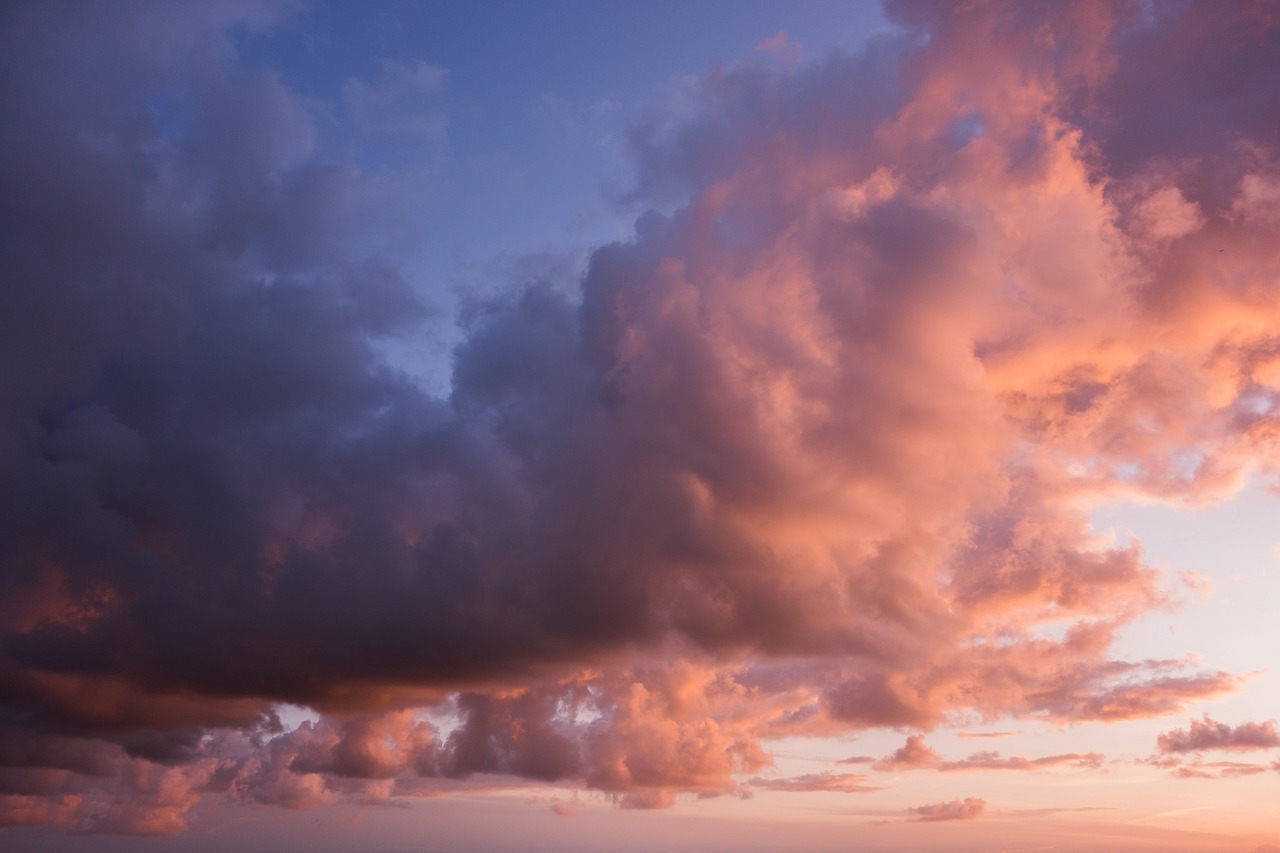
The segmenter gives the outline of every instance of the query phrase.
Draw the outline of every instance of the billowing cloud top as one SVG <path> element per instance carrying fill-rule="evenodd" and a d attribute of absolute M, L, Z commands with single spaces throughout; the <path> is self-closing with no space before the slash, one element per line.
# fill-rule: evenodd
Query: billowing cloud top
<path fill-rule="evenodd" d="M 1067 722 L 1161 715 L 1235 687 L 1236 676 L 1175 661 L 1124 662 L 1110 653 L 1116 630 L 1169 600 L 1137 544 L 1095 540 L 1085 516 L 1091 501 L 1128 494 L 1195 503 L 1228 494 L 1253 472 L 1275 475 L 1280 387 L 1280 160 L 1280 22 L 1270 6 L 893 3 L 899 33 L 860 52 L 782 67 L 763 56 L 711 75 L 635 129 L 636 200 L 684 199 L 674 212 L 642 215 L 630 240 L 597 249 L 577 291 L 539 283 L 468 309 L 448 397 L 433 396 L 379 357 L 379 342 L 417 327 L 429 313 L 393 263 L 369 254 L 370 212 L 393 192 L 378 175 L 323 152 L 316 106 L 237 54 L 233 32 L 274 23 L 255 7 L 9 5 L 3 15 L 0 240 L 0 821 L 150 833 L 178 832 L 201 796 L 303 806 L 452 787 L 474 772 L 563 781 L 606 792 L 628 807 L 665 806 L 679 793 L 726 794 L 767 763 L 764 739 L 1011 715 Z M 392 65 L 343 91 L 351 121 L 368 130 L 439 140 L 444 129 L 414 106 L 448 81 L 433 65 Z M 917 808 L 921 821 L 978 817 L 986 803 L 973 799 Z M 310 706 L 322 718 L 282 734 L 277 704 Z M 813 776 L 797 787 L 862 790 L 861 777 Z M 974 766 L 1012 762 L 984 752 Z"/>

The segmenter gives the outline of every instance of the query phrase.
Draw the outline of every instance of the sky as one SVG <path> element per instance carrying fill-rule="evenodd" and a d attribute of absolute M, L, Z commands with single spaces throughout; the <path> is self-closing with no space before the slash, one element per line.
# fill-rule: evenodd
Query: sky
<path fill-rule="evenodd" d="M 0 843 L 12 851 L 826 850 L 1280 852 L 1280 524 L 1280 6 L 1274 3 L 1080 2 L 314 3 L 9 2 L 0 9 Z"/>

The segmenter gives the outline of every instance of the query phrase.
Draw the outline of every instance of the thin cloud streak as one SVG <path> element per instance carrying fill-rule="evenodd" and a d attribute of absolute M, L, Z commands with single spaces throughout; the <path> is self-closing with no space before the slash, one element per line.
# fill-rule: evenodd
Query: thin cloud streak
<path fill-rule="evenodd" d="M 842 774 L 820 773 L 772 779 L 757 777 L 748 780 L 748 784 L 756 788 L 773 791 L 806 792 L 867 793 L 882 790 L 881 787 L 863 784 L 869 778 L 864 774 Z"/>
<path fill-rule="evenodd" d="M 886 757 L 871 762 L 871 769 L 883 772 L 920 769 L 932 769 L 943 772 L 978 770 L 998 770 L 1031 771 L 1065 765 L 1075 768 L 1095 770 L 1101 767 L 1105 757 L 1099 753 L 1069 753 L 1039 757 L 1032 759 L 1018 756 L 1004 757 L 993 751 L 979 751 L 959 760 L 947 760 L 925 744 L 922 735 L 913 735 L 908 737 L 903 747 Z M 846 759 L 843 763 L 855 763 L 854 759 Z"/>

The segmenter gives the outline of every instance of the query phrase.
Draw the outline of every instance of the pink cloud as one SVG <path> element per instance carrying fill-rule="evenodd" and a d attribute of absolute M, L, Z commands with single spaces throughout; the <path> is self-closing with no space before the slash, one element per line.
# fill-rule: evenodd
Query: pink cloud
<path fill-rule="evenodd" d="M 976 752 L 962 760 L 947 760 L 925 744 L 921 735 L 908 736 L 906 743 L 892 754 L 871 764 L 873 769 L 884 772 L 911 769 L 928 768 L 946 772 L 972 770 L 1007 770 L 1028 771 L 1064 765 L 1082 769 L 1099 769 L 1105 757 L 1098 753 L 1069 753 L 1029 759 L 1022 757 L 1001 757 L 999 753 L 992 751 Z"/>
<path fill-rule="evenodd" d="M 784 67 L 790 69 L 794 68 L 804 57 L 804 48 L 803 44 L 789 37 L 785 31 L 780 30 L 773 35 L 759 42 L 754 48 L 755 52 L 764 54 L 773 58 Z"/>
<path fill-rule="evenodd" d="M 1235 727 L 1213 721 L 1206 713 L 1201 721 L 1191 720 L 1189 729 L 1175 729 L 1158 736 L 1157 745 L 1161 753 L 1181 753 L 1213 749 L 1237 751 L 1268 749 L 1280 746 L 1280 735 L 1277 731 L 1275 720 L 1261 723 L 1247 722 Z"/>
<path fill-rule="evenodd" d="M 1251 776 L 1266 772 L 1267 765 L 1251 763 L 1226 761 L 1206 761 L 1199 755 L 1193 755 L 1189 761 L 1180 755 L 1158 755 L 1142 759 L 1141 763 L 1168 770 L 1171 777 L 1181 779 L 1215 779 Z"/>
<path fill-rule="evenodd" d="M 872 764 L 873 769 L 883 771 L 890 771 L 931 766 L 935 766 L 942 761 L 941 756 L 923 742 L 923 737 L 919 735 L 908 736 L 905 745 L 890 755 Z"/>
<path fill-rule="evenodd" d="M 913 807 L 910 811 L 918 815 L 915 821 L 932 822 L 966 820 L 974 820 L 981 816 L 986 810 L 986 801 L 981 798 L 971 798 L 959 799 Z"/>
<path fill-rule="evenodd" d="M 1171 772 L 1172 777 L 1187 779 L 1206 779 L 1229 778 L 1254 775 L 1265 772 L 1267 768 L 1263 765 L 1234 762 L 1207 762 L 1197 761 L 1190 764 L 1174 768 Z"/>
<path fill-rule="evenodd" d="M 943 762 L 937 765 L 939 770 L 946 771 L 973 770 L 1016 770 L 1027 771 L 1063 765 L 1081 769 L 1098 769 L 1104 761 L 1104 756 L 1098 753 L 1070 753 L 1040 757 L 1032 759 L 1020 757 L 1001 757 L 997 752 L 979 752 L 959 761 Z"/>
<path fill-rule="evenodd" d="M 882 790 L 882 788 L 863 784 L 869 778 L 864 774 L 843 774 L 821 773 L 773 779 L 754 777 L 747 783 L 756 788 L 774 791 L 860 793 Z"/>

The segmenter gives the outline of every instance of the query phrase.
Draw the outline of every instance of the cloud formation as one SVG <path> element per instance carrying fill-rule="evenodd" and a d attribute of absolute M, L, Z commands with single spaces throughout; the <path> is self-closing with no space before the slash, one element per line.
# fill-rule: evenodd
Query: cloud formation
<path fill-rule="evenodd" d="M 878 791 L 883 788 L 864 784 L 868 778 L 865 774 L 836 774 L 825 772 L 817 774 L 804 774 L 799 776 L 771 779 L 755 777 L 748 782 L 752 787 L 775 791 L 802 792 L 815 792 L 862 793 Z"/>
<path fill-rule="evenodd" d="M 1228 494 L 1253 472 L 1275 476 L 1280 418 L 1276 224 L 1280 221 L 1280 164 L 1274 139 L 1280 28 L 1267 7 L 892 3 L 900 32 L 854 54 L 781 67 L 761 56 L 707 77 L 680 110 L 665 103 L 634 131 L 638 202 L 684 201 L 668 214 L 644 213 L 630 240 L 598 248 L 578 289 L 534 283 L 466 309 L 448 397 L 434 396 L 382 359 L 378 346 L 431 320 L 431 295 L 413 291 L 393 258 L 370 257 L 368 210 L 411 203 L 358 163 L 325 153 L 317 109 L 273 72 L 240 59 L 236 32 L 277 26 L 287 9 L 259 7 L 13 5 L 0 15 L 3 79 L 0 335 L 0 822 L 152 834 L 181 832 L 201 797 L 302 808 L 428 793 L 490 777 L 580 784 L 634 808 L 761 787 L 768 738 L 1012 716 L 1066 724 L 1163 715 L 1237 687 L 1237 676 L 1180 660 L 1115 660 L 1116 632 L 1172 599 L 1138 544 L 1099 541 L 1087 525 L 1087 503 L 1119 495 L 1202 503 Z M 445 138 L 433 97 L 448 75 L 427 64 L 392 64 L 342 90 L 346 111 L 368 131 Z M 911 739 L 882 769 L 933 762 L 943 770 L 1097 762 L 1092 754 L 1019 760 L 982 752 L 951 766 Z M 1226 730 L 1206 720 L 1160 737 L 1165 752 L 1275 738 L 1270 722 Z M 974 819 L 986 804 L 974 798 L 917 807 L 918 820 Z M 281 702 L 311 707 L 321 718 L 286 732 L 273 710 Z M 848 774 L 793 784 L 859 786 Z"/>
<path fill-rule="evenodd" d="M 986 810 L 986 801 L 981 798 L 971 797 L 913 807 L 910 811 L 918 815 L 914 820 L 924 822 L 955 821 L 962 820 L 974 820 L 981 816 Z"/>
<path fill-rule="evenodd" d="M 945 772 L 971 770 L 1008 770 L 1029 771 L 1064 765 L 1084 769 L 1099 769 L 1105 757 L 1098 753 L 1069 753 L 1039 757 L 1033 759 L 1017 756 L 1003 757 L 996 751 L 979 751 L 959 760 L 947 760 L 925 744 L 922 735 L 913 735 L 908 737 L 903 747 L 882 759 L 871 762 L 872 769 L 884 772 L 927 768 Z M 855 763 L 851 759 L 841 763 Z"/>
<path fill-rule="evenodd" d="M 1237 762 L 1205 762 L 1197 760 L 1189 764 L 1178 766 L 1171 770 L 1171 775 L 1176 778 L 1189 779 L 1207 779 L 1230 778 L 1255 775 L 1265 772 L 1267 768 L 1263 765 Z"/>
<path fill-rule="evenodd" d="M 1261 723 L 1247 722 L 1234 727 L 1213 720 L 1205 713 L 1202 721 L 1191 719 L 1189 729 L 1175 729 L 1157 736 L 1157 745 L 1160 753 L 1182 753 L 1213 749 L 1236 751 L 1263 750 L 1280 746 L 1280 735 L 1277 731 L 1275 720 Z"/>

